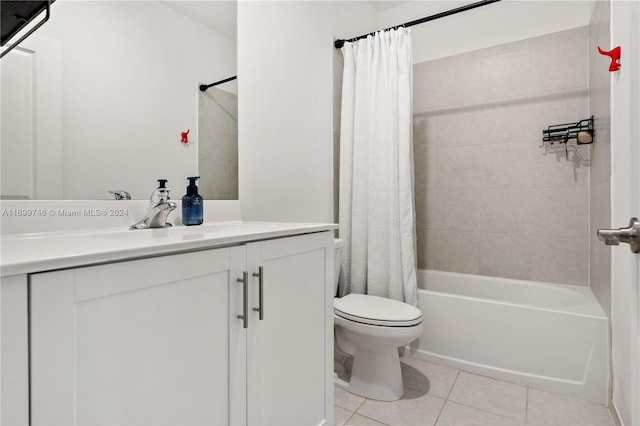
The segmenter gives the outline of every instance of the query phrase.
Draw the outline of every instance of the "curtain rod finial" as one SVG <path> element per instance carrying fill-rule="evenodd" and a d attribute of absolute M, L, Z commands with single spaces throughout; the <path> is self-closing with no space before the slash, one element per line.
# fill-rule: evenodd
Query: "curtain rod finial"
<path fill-rule="evenodd" d="M 339 49 L 343 47 L 345 42 L 345 40 L 341 39 L 336 39 L 334 43 L 335 48 Z"/>

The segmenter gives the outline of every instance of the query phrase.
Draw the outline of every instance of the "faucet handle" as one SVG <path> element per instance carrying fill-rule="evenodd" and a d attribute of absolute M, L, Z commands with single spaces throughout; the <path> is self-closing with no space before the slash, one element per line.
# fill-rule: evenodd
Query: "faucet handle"
<path fill-rule="evenodd" d="M 113 194 L 115 199 L 118 200 L 131 200 L 131 196 L 129 192 L 122 190 L 108 190 L 109 193 Z"/>
<path fill-rule="evenodd" d="M 170 198 L 169 193 L 171 190 L 171 188 L 166 187 L 167 179 L 157 179 L 158 186 L 152 193 L 150 197 L 150 201 L 152 205 L 155 205 L 168 202 Z"/>

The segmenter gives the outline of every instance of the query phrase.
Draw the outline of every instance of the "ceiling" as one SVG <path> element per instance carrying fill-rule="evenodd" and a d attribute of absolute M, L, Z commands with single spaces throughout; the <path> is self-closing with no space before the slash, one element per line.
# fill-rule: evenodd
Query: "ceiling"
<path fill-rule="evenodd" d="M 163 3 L 177 11 L 212 29 L 221 33 L 235 40 L 236 38 L 236 32 L 237 6 L 236 1 L 230 0 L 204 1 L 192 0 L 164 0 Z M 379 12 L 410 2 L 407 0 L 368 0 L 369 4 Z"/>
<path fill-rule="evenodd" d="M 369 2 L 378 12 L 392 8 L 405 3 L 409 3 L 409 1 L 403 0 L 369 0 Z"/>
<path fill-rule="evenodd" d="M 173 0 L 161 1 L 168 6 L 202 24 L 235 40 L 236 36 L 237 2 L 228 0 L 224 1 L 220 0 L 216 1 L 195 1 Z"/>

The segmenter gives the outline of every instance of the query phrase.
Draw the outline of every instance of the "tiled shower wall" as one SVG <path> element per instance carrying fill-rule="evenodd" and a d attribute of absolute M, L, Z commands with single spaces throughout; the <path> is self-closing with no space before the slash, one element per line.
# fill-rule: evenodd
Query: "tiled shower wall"
<path fill-rule="evenodd" d="M 589 104 L 591 113 L 595 118 L 595 128 L 597 143 L 593 144 L 590 172 L 590 286 L 605 312 L 610 315 L 611 287 L 611 248 L 598 241 L 596 232 L 598 228 L 609 228 L 611 224 L 611 195 L 610 186 L 611 182 L 610 137 L 610 105 L 611 87 L 610 74 L 608 70 L 609 58 L 599 55 L 596 51 L 596 46 L 610 46 L 610 1 L 596 1 L 589 28 Z"/>
<path fill-rule="evenodd" d="M 237 94 L 213 87 L 204 92 L 199 91 L 198 99 L 199 103 L 198 114 L 199 145 L 198 150 L 198 172 L 201 178 L 198 184 L 200 193 L 205 199 L 216 200 L 238 200 L 238 109 Z"/>
<path fill-rule="evenodd" d="M 429 269 L 577 285 L 589 285 L 589 191 L 589 168 L 591 145 L 569 150 L 567 159 L 563 148 L 553 153 L 540 146 L 543 129 L 551 125 L 578 121 L 589 117 L 588 83 L 588 26 L 422 63 L 414 65 L 414 135 L 416 222 L 418 247 L 418 269 Z"/>

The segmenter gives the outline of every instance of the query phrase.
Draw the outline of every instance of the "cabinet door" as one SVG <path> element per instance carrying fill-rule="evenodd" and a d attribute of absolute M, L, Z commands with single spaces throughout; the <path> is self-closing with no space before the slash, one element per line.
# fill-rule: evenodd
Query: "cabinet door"
<path fill-rule="evenodd" d="M 31 368 L 31 400 L 32 424 L 59 424 L 180 425 L 245 423 L 244 393 L 246 335 L 236 317 L 237 298 L 242 296 L 236 278 L 244 268 L 244 247 L 228 248 L 168 256 L 33 275 L 30 282 Z"/>
<path fill-rule="evenodd" d="M 25 425 L 29 424 L 28 387 L 29 380 L 28 371 L 28 308 L 27 275 L 4 277 L 0 279 L 0 353 L 0 377 L 1 381 L 0 410 L 0 425 Z"/>
<path fill-rule="evenodd" d="M 332 382 L 333 354 L 332 274 L 333 266 L 333 239 L 331 231 L 295 237 L 271 240 L 247 245 L 247 263 L 252 279 L 250 299 L 251 320 L 248 327 L 247 343 L 248 407 L 248 423 L 264 425 L 294 425 L 329 424 L 333 422 L 333 389 Z M 258 278 L 253 276 L 261 265 L 263 273 L 263 319 L 259 320 L 259 313 L 251 308 L 259 308 Z"/>

